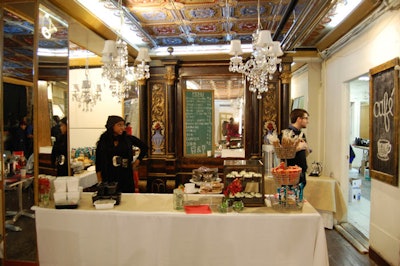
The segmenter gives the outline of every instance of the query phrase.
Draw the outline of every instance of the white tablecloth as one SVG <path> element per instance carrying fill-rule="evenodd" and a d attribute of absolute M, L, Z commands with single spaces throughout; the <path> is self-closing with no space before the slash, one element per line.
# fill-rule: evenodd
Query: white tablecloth
<path fill-rule="evenodd" d="M 320 212 L 324 219 L 324 224 L 326 228 L 332 229 L 335 223 L 345 221 L 347 213 L 347 206 L 338 182 L 336 179 L 322 176 L 318 177 L 311 176 L 307 176 L 307 184 L 304 190 L 304 198 L 316 209 Z M 276 193 L 276 187 L 272 177 L 270 178 L 265 178 L 265 194 L 271 194 Z"/>
<path fill-rule="evenodd" d="M 79 177 L 79 186 L 86 188 L 90 187 L 98 183 L 97 178 L 96 172 L 94 171 L 84 171 L 83 173 L 74 175 L 75 177 Z"/>
<path fill-rule="evenodd" d="M 188 266 L 208 266 L 277 265 L 310 265 L 321 266 L 329 264 L 325 234 L 321 218 L 312 206 L 306 203 L 302 212 L 280 213 L 266 207 L 257 207 L 247 208 L 241 213 L 186 214 L 186 212 L 172 210 L 172 194 L 123 194 L 120 205 L 111 210 L 95 210 L 91 203 L 90 193 L 83 193 L 79 209 L 73 210 L 62 210 L 34 207 L 36 214 L 36 226 L 40 266 L 75 265 L 111 265 Z"/>

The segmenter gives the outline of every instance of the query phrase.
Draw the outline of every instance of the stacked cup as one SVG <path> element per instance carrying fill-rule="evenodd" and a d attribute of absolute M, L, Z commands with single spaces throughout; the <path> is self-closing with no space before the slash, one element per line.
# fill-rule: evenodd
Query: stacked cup
<path fill-rule="evenodd" d="M 79 178 L 77 177 L 68 177 L 67 180 L 67 195 L 68 203 L 71 204 L 77 204 L 80 198 L 79 183 Z"/>
<path fill-rule="evenodd" d="M 76 205 L 78 202 L 80 198 L 79 182 L 79 178 L 75 177 L 59 177 L 54 180 L 54 187 L 55 191 L 53 195 L 54 197 L 55 205 Z"/>

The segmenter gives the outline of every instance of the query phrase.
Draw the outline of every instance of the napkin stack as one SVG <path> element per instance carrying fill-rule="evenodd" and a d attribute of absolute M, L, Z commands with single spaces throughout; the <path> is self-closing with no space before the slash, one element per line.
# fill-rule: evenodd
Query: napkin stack
<path fill-rule="evenodd" d="M 79 179 L 80 178 L 74 177 L 59 177 L 54 180 L 54 187 L 55 191 L 53 195 L 54 196 L 54 200 L 56 205 L 74 205 L 78 204 L 80 198 Z"/>

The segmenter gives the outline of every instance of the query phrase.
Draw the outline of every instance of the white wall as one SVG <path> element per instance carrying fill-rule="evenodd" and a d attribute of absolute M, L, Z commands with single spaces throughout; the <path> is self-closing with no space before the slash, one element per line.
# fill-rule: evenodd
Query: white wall
<path fill-rule="evenodd" d="M 321 134 L 325 136 L 325 173 L 331 174 L 340 181 L 343 192 L 347 196 L 348 186 L 348 159 L 349 117 L 349 94 L 346 82 L 369 71 L 373 67 L 400 56 L 400 10 L 386 13 L 372 24 L 356 39 L 337 52 L 322 65 L 323 85 L 325 93 L 325 102 L 322 120 L 326 121 L 326 125 L 320 128 Z M 388 262 L 393 265 L 400 265 L 400 228 L 399 224 L 400 218 L 400 189 L 373 179 L 371 188 L 370 247 Z"/>
<path fill-rule="evenodd" d="M 321 78 L 320 71 L 321 67 L 320 63 L 310 63 L 303 67 L 293 74 L 291 82 L 291 99 L 304 96 L 304 109 L 309 112 L 309 123 L 307 129 L 303 130 L 306 136 L 309 147 L 313 150 L 307 159 L 309 168 L 312 162 L 321 162 L 324 167 L 324 164 L 322 155 L 324 152 L 324 144 L 323 146 L 324 137 L 319 131 L 322 123 L 321 118 L 322 99 Z"/>
<path fill-rule="evenodd" d="M 69 124 L 70 146 L 72 148 L 85 147 L 87 146 L 92 147 L 96 146 L 96 143 L 101 133 L 105 131 L 105 125 L 109 115 L 118 115 L 123 117 L 123 104 L 118 102 L 118 98 L 112 97 L 111 92 L 108 88 L 104 88 L 101 73 L 101 68 L 97 68 L 93 69 L 89 69 L 89 81 L 91 79 L 92 87 L 96 87 L 97 83 L 103 85 L 102 92 L 102 101 L 98 101 L 91 112 L 90 111 L 86 112 L 79 108 L 78 103 L 72 99 L 73 84 L 78 84 L 81 88 L 82 81 L 85 77 L 85 69 L 70 70 L 69 77 Z"/>

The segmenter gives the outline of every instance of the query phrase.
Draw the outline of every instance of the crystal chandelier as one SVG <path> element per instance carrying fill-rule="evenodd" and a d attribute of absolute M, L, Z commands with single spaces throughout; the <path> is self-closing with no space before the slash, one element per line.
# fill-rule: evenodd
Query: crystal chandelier
<path fill-rule="evenodd" d="M 121 100 L 128 96 L 132 83 L 139 80 L 147 79 L 150 77 L 149 66 L 147 63 L 151 61 L 148 48 L 144 47 L 139 48 L 138 57 L 137 55 L 136 61 L 140 61 L 138 65 L 130 67 L 128 65 L 128 53 L 127 44 L 121 37 L 122 27 L 124 23 L 124 12 L 122 8 L 121 0 L 117 2 L 121 21 L 121 24 L 116 41 L 112 40 L 106 40 L 102 54 L 102 61 L 104 64 L 102 67 L 102 77 L 108 80 L 108 86 L 111 90 L 113 96 L 117 97 Z"/>
<path fill-rule="evenodd" d="M 261 99 L 263 93 L 268 91 L 268 80 L 273 80 L 273 75 L 277 69 L 277 65 L 281 63 L 281 59 L 279 57 L 283 55 L 281 48 L 280 42 L 272 40 L 271 33 L 269 30 L 262 30 L 260 19 L 260 0 L 258 0 L 257 8 L 258 18 L 258 25 L 257 30 L 253 33 L 252 38 L 253 38 L 252 43 L 253 51 L 249 60 L 247 60 L 244 64 L 240 55 L 243 54 L 240 40 L 231 40 L 231 48 L 229 54 L 233 55 L 230 59 L 229 71 L 241 73 L 245 75 L 247 80 L 249 83 L 249 90 L 252 92 L 257 92 L 257 99 Z"/>
<path fill-rule="evenodd" d="M 91 80 L 90 82 L 89 77 L 88 56 L 86 59 L 85 75 L 85 79 L 82 82 L 81 90 L 78 84 L 74 84 L 74 88 L 72 92 L 72 100 L 78 102 L 78 107 L 83 109 L 81 110 L 85 111 L 92 111 L 94 106 L 95 105 L 97 101 L 101 101 L 101 92 L 102 92 L 100 83 L 97 85 L 95 90 L 92 90 L 91 85 Z"/>

